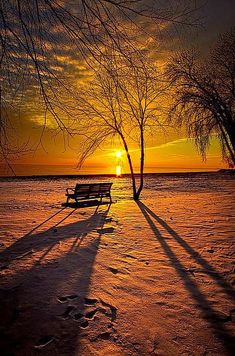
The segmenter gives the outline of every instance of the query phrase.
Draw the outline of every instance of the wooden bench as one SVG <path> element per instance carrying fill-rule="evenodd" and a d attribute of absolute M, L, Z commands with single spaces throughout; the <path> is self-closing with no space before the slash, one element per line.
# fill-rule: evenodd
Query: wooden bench
<path fill-rule="evenodd" d="M 113 183 L 86 183 L 84 184 L 76 184 L 75 188 L 67 188 L 66 190 L 66 194 L 67 200 L 65 204 L 62 205 L 67 205 L 71 204 L 69 202 L 70 199 L 74 200 L 77 204 L 83 203 L 80 205 L 86 205 L 86 203 L 92 202 L 88 205 L 103 204 L 107 203 L 111 204 L 112 203 L 111 194 L 111 187 Z M 109 201 L 103 202 L 102 199 L 106 197 L 109 198 Z"/>

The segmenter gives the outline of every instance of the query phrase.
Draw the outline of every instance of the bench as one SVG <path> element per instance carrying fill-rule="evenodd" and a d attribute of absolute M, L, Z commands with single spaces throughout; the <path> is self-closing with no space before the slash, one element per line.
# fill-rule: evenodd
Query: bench
<path fill-rule="evenodd" d="M 71 199 L 75 201 L 77 204 L 82 203 L 82 205 L 87 205 L 85 204 L 91 202 L 93 203 L 89 205 L 99 204 L 112 203 L 111 194 L 111 187 L 113 183 L 87 183 L 83 184 L 76 184 L 75 188 L 67 188 L 66 191 L 67 202 L 63 205 L 70 205 L 69 200 Z M 109 198 L 109 201 L 104 202 L 102 201 L 105 197 Z"/>

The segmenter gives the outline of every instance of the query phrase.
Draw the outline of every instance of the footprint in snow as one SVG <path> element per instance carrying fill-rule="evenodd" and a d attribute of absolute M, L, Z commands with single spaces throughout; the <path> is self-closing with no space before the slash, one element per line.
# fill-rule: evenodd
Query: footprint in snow
<path fill-rule="evenodd" d="M 94 315 L 98 312 L 98 308 L 95 309 L 90 311 L 88 311 L 85 315 L 85 317 L 88 319 L 93 319 Z"/>
<path fill-rule="evenodd" d="M 115 229 L 112 227 L 106 227 L 108 228 L 99 229 L 95 230 L 100 234 L 113 233 Z"/>
<path fill-rule="evenodd" d="M 73 315 L 73 319 L 75 320 L 79 320 L 79 319 L 83 318 L 84 315 L 81 313 L 77 313 Z"/>
<path fill-rule="evenodd" d="M 57 298 L 60 303 L 64 303 L 70 300 L 74 300 L 74 299 L 78 298 L 78 295 L 75 294 L 73 295 L 62 296 Z"/>
<path fill-rule="evenodd" d="M 84 298 L 84 304 L 87 305 L 95 305 L 98 301 L 98 299 L 93 299 L 95 298 L 91 299 L 93 298 Z"/>
<path fill-rule="evenodd" d="M 38 342 L 34 347 L 36 349 L 42 349 L 48 345 L 55 340 L 53 336 L 51 336 L 47 335 L 49 336 L 44 336 L 40 338 Z"/>
<path fill-rule="evenodd" d="M 137 257 L 127 254 L 127 255 L 124 256 L 131 259 L 137 259 Z"/>
<path fill-rule="evenodd" d="M 107 331 L 109 332 L 104 332 L 99 334 L 96 338 L 96 339 L 109 340 L 111 337 L 111 332 Z"/>
<path fill-rule="evenodd" d="M 117 274 L 119 272 L 118 269 L 112 267 L 108 267 L 108 268 L 113 274 Z"/>
<path fill-rule="evenodd" d="M 89 325 L 88 321 L 86 320 L 84 320 L 80 322 L 80 327 L 84 329 L 88 327 Z"/>
<path fill-rule="evenodd" d="M 75 308 L 74 306 L 68 306 L 64 312 L 64 313 L 60 315 L 60 317 L 61 319 L 66 320 L 71 317 L 71 312 L 76 309 Z"/>
<path fill-rule="evenodd" d="M 78 298 L 78 301 L 82 303 L 79 305 L 74 306 L 68 305 L 63 313 L 58 317 L 64 320 L 69 320 L 67 319 L 73 320 L 78 324 L 81 329 L 86 329 L 90 326 L 90 322 L 96 317 L 96 314 L 99 314 L 98 321 L 100 317 L 103 318 L 105 317 L 107 322 L 107 329 L 113 328 L 113 323 L 116 319 L 117 315 L 117 308 L 110 304 L 102 300 L 94 298 L 89 298 L 87 297 L 83 298 L 75 294 L 73 295 L 69 295 L 57 298 L 60 303 L 69 303 L 72 299 Z M 113 331 L 107 330 L 97 336 L 102 339 L 108 339 Z M 38 348 L 42 348 L 44 344 L 41 341 L 37 346 Z M 116 272 L 118 270 L 112 269 Z M 47 340 L 48 343 L 52 341 Z"/>

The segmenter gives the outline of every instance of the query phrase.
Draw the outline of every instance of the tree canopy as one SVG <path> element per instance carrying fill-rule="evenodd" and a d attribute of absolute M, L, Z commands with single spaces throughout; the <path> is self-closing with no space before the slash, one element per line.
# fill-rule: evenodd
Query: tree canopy
<path fill-rule="evenodd" d="M 170 111 L 170 116 L 177 120 L 178 123 L 186 125 L 189 135 L 195 138 L 197 144 L 203 157 L 206 157 L 206 150 L 209 145 L 212 135 L 217 135 L 220 140 L 223 156 L 227 160 L 231 166 L 235 166 L 235 31 L 233 29 L 220 38 L 214 49 L 213 48 L 208 59 L 203 63 L 194 51 L 184 52 L 177 55 L 168 67 L 167 73 L 173 88 L 173 104 Z"/>

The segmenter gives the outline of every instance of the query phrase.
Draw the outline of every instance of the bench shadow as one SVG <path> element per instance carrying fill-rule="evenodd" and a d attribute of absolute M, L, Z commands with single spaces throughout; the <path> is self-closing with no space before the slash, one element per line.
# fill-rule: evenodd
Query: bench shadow
<path fill-rule="evenodd" d="M 31 234 L 33 232 L 43 225 L 47 222 L 49 221 L 59 214 L 61 212 L 67 208 L 65 207 L 60 208 L 56 213 L 55 213 L 50 216 L 42 222 L 40 223 L 31 230 L 26 234 L 25 233 L 24 237 Z M 70 213 L 69 215 L 71 215 Z"/>
<path fill-rule="evenodd" d="M 203 318 L 209 323 L 216 338 L 220 340 L 228 354 L 232 356 L 234 349 L 234 344 L 235 340 L 223 324 L 229 320 L 224 320 L 221 316 L 217 314 L 206 297 L 201 291 L 194 279 L 189 275 L 184 266 L 173 250 L 161 234 L 156 224 L 156 222 L 160 224 L 186 251 L 188 253 L 200 264 L 205 268 L 209 268 L 208 275 L 214 279 L 223 290 L 230 298 L 234 297 L 231 287 L 205 259 L 198 255 L 199 254 L 169 226 L 165 221 L 160 218 L 142 202 L 137 202 L 138 205 L 143 215 L 161 246 L 173 267 L 183 283 L 185 288 L 190 293 L 191 297 L 196 303 L 199 309 L 201 310 Z"/>
<path fill-rule="evenodd" d="M 95 308 L 96 300 L 90 298 L 90 287 L 95 259 L 98 251 L 103 229 L 110 208 L 110 204 L 105 211 L 97 211 L 86 220 L 58 227 L 56 234 L 50 229 L 42 233 L 26 236 L 5 251 L 4 258 L 11 260 L 13 255 L 24 253 L 31 245 L 35 252 L 43 249 L 43 253 L 32 267 L 23 271 L 18 269 L 8 283 L 4 283 L 4 289 L 0 289 L 0 307 L 1 311 L 0 330 L 1 335 L 0 348 L 4 355 L 27 354 L 37 355 L 40 353 L 54 355 L 62 354 L 77 355 L 80 347 L 80 336 L 89 327 L 90 319 L 84 317 L 84 310 L 88 307 Z M 44 260 L 45 255 L 58 243 L 70 238 L 68 249 L 62 254 L 53 255 L 50 259 Z M 84 239 L 92 230 L 96 230 L 97 235 L 91 236 L 86 244 L 82 243 Z"/>
<path fill-rule="evenodd" d="M 95 211 L 89 218 L 64 225 L 60 226 L 59 225 L 70 217 L 76 210 L 75 208 L 67 214 L 61 219 L 56 223 L 49 228 L 41 232 L 32 234 L 35 230 L 50 220 L 63 210 L 63 209 L 60 210 L 41 223 L 14 243 L 0 253 L 0 261 L 4 263 L 5 262 L 11 262 L 12 260 L 19 259 L 28 253 L 34 253 L 44 248 L 44 247 L 48 247 L 48 250 L 44 254 L 44 258 L 50 250 L 58 243 L 61 241 L 74 237 L 74 239 L 80 238 L 84 230 L 86 234 L 96 227 L 95 225 L 98 217 L 100 213 L 98 211 L 98 206 Z"/>

